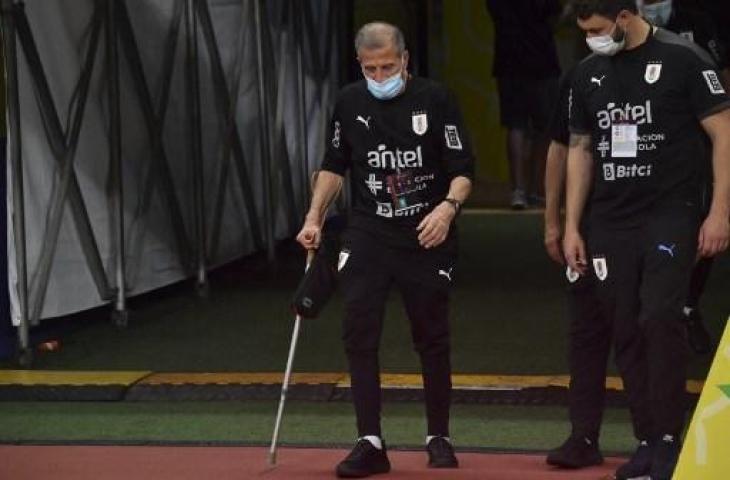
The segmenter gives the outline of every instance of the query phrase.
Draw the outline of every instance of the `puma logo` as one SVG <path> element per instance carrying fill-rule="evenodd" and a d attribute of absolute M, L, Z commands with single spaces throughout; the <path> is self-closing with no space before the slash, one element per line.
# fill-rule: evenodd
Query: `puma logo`
<path fill-rule="evenodd" d="M 595 83 L 600 87 L 602 86 L 602 82 L 605 78 L 605 75 L 603 75 L 600 79 L 596 77 L 591 77 L 591 82 L 594 83 Z"/>
<path fill-rule="evenodd" d="M 368 130 L 370 129 L 369 124 L 371 118 L 369 115 L 366 120 L 365 118 L 364 118 L 360 115 L 358 115 L 356 119 L 358 121 L 364 124 Z"/>
<path fill-rule="evenodd" d="M 674 258 L 674 250 L 676 245 L 674 244 L 670 244 L 672 245 L 668 246 L 664 244 L 659 244 L 657 249 L 661 252 L 666 252 L 670 257 Z"/>
<path fill-rule="evenodd" d="M 452 281 L 451 274 L 453 267 L 447 271 L 440 269 L 438 271 L 438 275 L 446 277 L 450 283 Z"/>

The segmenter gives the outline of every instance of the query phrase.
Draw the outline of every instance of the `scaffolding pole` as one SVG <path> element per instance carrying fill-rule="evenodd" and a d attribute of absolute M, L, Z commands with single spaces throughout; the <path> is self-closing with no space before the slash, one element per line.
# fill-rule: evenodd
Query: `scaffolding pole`
<path fill-rule="evenodd" d="M 207 259 L 204 194 L 204 177 L 202 143 L 201 107 L 200 98 L 198 37 L 196 7 L 197 0 L 187 0 L 186 9 L 186 68 L 189 123 L 192 167 L 193 199 L 194 234 L 196 246 L 196 286 L 200 294 L 204 295 L 208 289 L 206 263 Z"/>
<path fill-rule="evenodd" d="M 6 66 L 8 123 L 11 154 L 12 176 L 11 180 L 13 204 L 12 213 L 13 235 L 17 276 L 17 293 L 19 301 L 19 324 L 17 329 L 19 346 L 19 363 L 24 367 L 31 367 L 33 358 L 29 337 L 28 298 L 24 188 L 21 140 L 21 124 L 18 82 L 15 7 L 12 0 L 2 0 L 3 40 Z"/>
<path fill-rule="evenodd" d="M 107 0 L 106 11 L 106 49 L 109 113 L 109 148 L 110 174 L 112 191 L 110 201 L 113 218 L 114 266 L 116 288 L 112 318 L 117 327 L 126 327 L 128 322 L 128 311 L 126 306 L 125 253 L 124 199 L 123 188 L 123 172 L 121 154 L 121 123 L 118 44 L 117 37 L 117 18 L 114 0 Z"/>
<path fill-rule="evenodd" d="M 273 202 L 272 159 L 270 140 L 270 129 L 268 101 L 268 92 L 266 82 L 264 56 L 271 52 L 264 52 L 263 29 L 263 13 L 264 3 L 260 0 L 254 0 L 254 17 L 256 38 L 259 114 L 259 123 L 263 184 L 264 199 L 264 220 L 265 224 L 267 259 L 272 263 L 276 260 L 275 243 L 275 220 Z"/>

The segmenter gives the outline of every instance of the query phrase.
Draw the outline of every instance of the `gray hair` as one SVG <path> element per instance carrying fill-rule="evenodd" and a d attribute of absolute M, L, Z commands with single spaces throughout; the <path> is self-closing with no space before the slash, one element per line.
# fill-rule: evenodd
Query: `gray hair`
<path fill-rule="evenodd" d="M 403 34 L 399 28 L 394 25 L 384 22 L 373 22 L 363 25 L 358 31 L 355 38 L 355 49 L 357 53 L 362 49 L 376 49 L 388 47 L 390 45 L 394 45 L 398 54 L 402 54 L 405 50 L 405 42 Z"/>

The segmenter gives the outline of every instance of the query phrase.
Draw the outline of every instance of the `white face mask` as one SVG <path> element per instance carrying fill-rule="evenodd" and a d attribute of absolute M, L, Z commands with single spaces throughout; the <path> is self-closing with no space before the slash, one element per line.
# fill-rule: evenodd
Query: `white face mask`
<path fill-rule="evenodd" d="M 589 37 L 586 38 L 586 42 L 589 48 L 595 53 L 599 55 L 612 56 L 624 49 L 625 43 L 625 31 L 622 35 L 620 40 L 614 39 L 614 35 L 619 26 L 615 23 L 613 30 L 608 34 L 599 36 Z"/>
<path fill-rule="evenodd" d="M 643 4 L 641 7 L 642 14 L 649 22 L 656 26 L 663 27 L 668 24 L 672 13 L 672 0 L 666 0 L 651 4 Z"/>

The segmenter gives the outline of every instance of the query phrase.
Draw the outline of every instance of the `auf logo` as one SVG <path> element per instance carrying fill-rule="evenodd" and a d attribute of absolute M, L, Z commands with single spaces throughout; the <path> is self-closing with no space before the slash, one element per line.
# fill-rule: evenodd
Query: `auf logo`
<path fill-rule="evenodd" d="M 661 252 L 666 252 L 670 257 L 674 258 L 674 250 L 676 246 L 675 244 L 672 244 L 668 246 L 664 244 L 659 244 L 657 249 Z"/>

